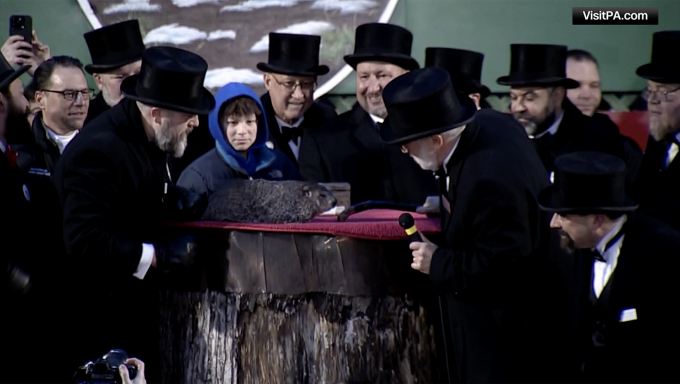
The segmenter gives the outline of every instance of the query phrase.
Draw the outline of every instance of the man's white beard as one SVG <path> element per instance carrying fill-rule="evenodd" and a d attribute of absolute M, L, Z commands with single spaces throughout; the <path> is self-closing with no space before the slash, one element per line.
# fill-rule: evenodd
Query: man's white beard
<path fill-rule="evenodd" d="M 663 120 L 660 116 L 655 116 L 651 115 L 649 119 L 649 126 L 650 134 L 655 140 L 659 141 L 665 138 L 669 134 L 671 133 L 671 129 Z"/>
<path fill-rule="evenodd" d="M 177 137 L 173 137 L 171 128 L 164 126 L 155 133 L 155 141 L 158 147 L 162 150 L 169 153 L 171 155 L 176 158 L 182 157 L 187 145 L 187 134 L 183 133 Z"/>
<path fill-rule="evenodd" d="M 436 171 L 440 168 L 439 167 L 436 160 L 436 157 L 432 152 L 425 157 L 421 158 L 422 157 L 411 156 L 414 160 L 421 168 L 425 170 Z"/>

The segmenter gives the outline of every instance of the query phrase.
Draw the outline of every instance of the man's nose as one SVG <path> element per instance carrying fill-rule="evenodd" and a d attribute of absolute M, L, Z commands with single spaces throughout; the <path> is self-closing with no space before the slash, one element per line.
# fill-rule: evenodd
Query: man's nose
<path fill-rule="evenodd" d="M 188 125 L 190 128 L 194 128 L 199 126 L 199 120 L 198 115 L 193 115 L 190 119 L 188 123 Z"/>
<path fill-rule="evenodd" d="M 85 99 L 82 92 L 78 92 L 77 94 L 76 92 L 76 96 L 74 100 L 75 105 L 84 105 L 86 100 Z"/>
<path fill-rule="evenodd" d="M 550 222 L 550 227 L 556 229 L 560 229 L 561 227 L 559 223 L 559 218 L 557 214 L 553 214 L 553 215 Z"/>
<path fill-rule="evenodd" d="M 297 99 L 301 99 L 305 97 L 305 95 L 303 91 L 302 90 L 301 85 L 296 84 L 296 85 L 294 88 L 292 95 L 293 98 Z"/>
<path fill-rule="evenodd" d="M 523 103 L 518 100 L 516 100 L 511 102 L 511 111 L 517 113 L 526 111 L 526 108 Z"/>

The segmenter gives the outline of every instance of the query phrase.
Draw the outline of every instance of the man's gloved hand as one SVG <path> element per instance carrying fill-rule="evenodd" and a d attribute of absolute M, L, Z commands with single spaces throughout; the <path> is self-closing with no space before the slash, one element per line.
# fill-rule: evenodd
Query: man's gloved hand
<path fill-rule="evenodd" d="M 195 236 L 183 236 L 179 238 L 164 244 L 154 244 L 156 259 L 156 267 L 160 272 L 171 273 L 184 270 L 193 265 L 197 255 L 197 245 Z"/>
<path fill-rule="evenodd" d="M 6 281 L 8 290 L 12 295 L 17 296 L 21 296 L 27 293 L 30 289 L 32 285 L 31 282 L 30 275 L 17 266 L 10 262 L 7 263 L 6 277 Z"/>
<path fill-rule="evenodd" d="M 164 199 L 165 218 L 172 221 L 196 221 L 200 219 L 208 205 L 208 197 L 204 194 L 199 194 L 182 187 L 175 185 L 168 184 L 167 192 Z"/>

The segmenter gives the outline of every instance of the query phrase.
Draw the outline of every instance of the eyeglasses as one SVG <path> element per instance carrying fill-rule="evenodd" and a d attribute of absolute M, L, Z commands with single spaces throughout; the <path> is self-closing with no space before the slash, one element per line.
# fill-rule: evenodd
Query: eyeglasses
<path fill-rule="evenodd" d="M 659 100 L 665 102 L 669 102 L 674 99 L 669 97 L 668 95 L 677 91 L 680 90 L 680 87 L 676 88 L 676 89 L 668 91 L 664 89 L 660 89 L 655 91 L 648 89 L 650 88 L 645 88 L 642 93 L 642 96 L 644 100 L 648 101 L 655 96 Z"/>
<path fill-rule="evenodd" d="M 65 100 L 71 101 L 77 98 L 77 94 L 81 94 L 83 100 L 88 100 L 92 98 L 94 94 L 94 90 L 90 89 L 86 90 L 68 90 L 64 91 L 44 90 L 40 90 L 44 92 L 56 93 L 61 94 Z"/>
<path fill-rule="evenodd" d="M 289 81 L 283 82 L 279 81 L 276 77 L 272 76 L 277 83 L 281 86 L 292 92 L 299 86 L 302 91 L 312 91 L 316 90 L 317 85 L 315 81 L 306 81 L 302 82 L 298 81 Z"/>

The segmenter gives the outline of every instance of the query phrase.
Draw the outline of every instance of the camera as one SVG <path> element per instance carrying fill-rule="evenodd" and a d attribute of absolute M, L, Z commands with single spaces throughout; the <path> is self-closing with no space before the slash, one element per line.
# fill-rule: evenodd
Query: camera
<path fill-rule="evenodd" d="M 91 361 L 80 367 L 76 372 L 74 376 L 77 384 L 106 384 L 111 383 L 122 384 L 122 379 L 118 369 L 120 365 L 125 365 L 128 370 L 130 379 L 133 380 L 137 374 L 137 367 L 132 364 L 126 364 L 125 362 L 128 358 L 127 354 L 124 350 L 118 349 L 113 349 L 95 361 Z"/>
<path fill-rule="evenodd" d="M 23 16 L 18 16 L 14 18 L 12 18 L 12 22 L 11 27 L 13 28 L 20 29 L 24 29 L 25 27 L 25 20 Z"/>

